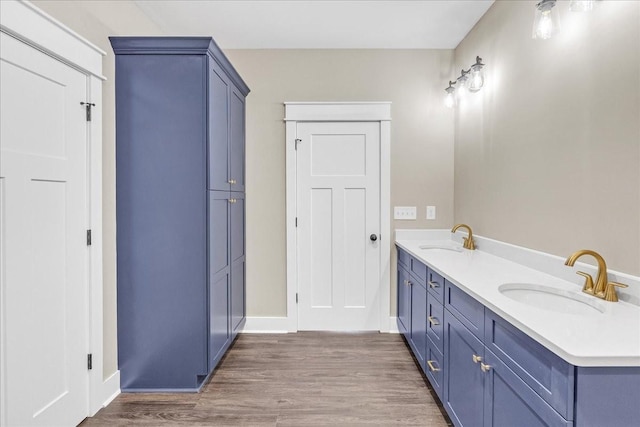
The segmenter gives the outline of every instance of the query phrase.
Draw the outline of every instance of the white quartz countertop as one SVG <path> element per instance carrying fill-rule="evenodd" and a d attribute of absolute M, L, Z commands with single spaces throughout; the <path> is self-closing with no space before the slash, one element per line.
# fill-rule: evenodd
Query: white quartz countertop
<path fill-rule="evenodd" d="M 421 249 L 421 247 L 457 244 L 449 239 L 442 239 L 443 233 L 435 233 L 436 239 L 407 239 L 397 236 L 396 244 L 496 313 L 551 351 L 575 366 L 640 366 L 640 307 L 624 301 L 613 303 L 583 294 L 576 284 L 549 274 L 483 251 L 481 247 L 474 251 L 464 249 L 460 252 L 442 249 Z M 600 311 L 593 310 L 587 314 L 574 314 L 532 305 L 514 300 L 499 291 L 499 287 L 506 283 L 521 283 L 541 285 L 568 291 L 591 298 Z"/>

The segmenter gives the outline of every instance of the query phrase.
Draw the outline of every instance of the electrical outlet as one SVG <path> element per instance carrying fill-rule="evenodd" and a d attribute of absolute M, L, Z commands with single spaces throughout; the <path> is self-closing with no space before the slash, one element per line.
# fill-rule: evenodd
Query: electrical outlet
<path fill-rule="evenodd" d="M 416 220 L 417 216 L 417 207 L 400 207 L 396 206 L 394 209 L 394 219 L 399 220 Z"/>
<path fill-rule="evenodd" d="M 426 219 L 429 220 L 435 220 L 436 218 L 436 206 L 427 206 L 426 209 Z"/>

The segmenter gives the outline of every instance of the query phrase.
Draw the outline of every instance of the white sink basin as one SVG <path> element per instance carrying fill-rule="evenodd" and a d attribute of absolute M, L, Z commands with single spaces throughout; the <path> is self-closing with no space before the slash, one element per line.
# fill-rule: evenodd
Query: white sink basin
<path fill-rule="evenodd" d="M 444 241 L 442 242 L 435 242 L 432 244 L 428 244 L 419 246 L 420 249 L 431 250 L 437 249 L 444 250 L 459 252 L 464 251 L 461 245 L 454 242 Z"/>
<path fill-rule="evenodd" d="M 604 313 L 605 310 L 604 303 L 592 296 L 578 292 L 564 290 L 537 284 L 515 283 L 509 283 L 499 286 L 499 292 L 511 299 L 518 302 L 544 310 L 570 314 L 584 315 L 593 314 Z"/>

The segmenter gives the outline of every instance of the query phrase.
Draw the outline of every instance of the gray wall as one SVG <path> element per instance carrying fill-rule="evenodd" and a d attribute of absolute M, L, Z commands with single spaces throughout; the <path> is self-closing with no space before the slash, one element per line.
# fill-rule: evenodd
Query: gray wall
<path fill-rule="evenodd" d="M 455 131 L 455 221 L 470 223 L 478 234 L 565 257 L 582 248 L 590 248 L 602 254 L 612 269 L 636 275 L 640 274 L 640 1 L 598 1 L 592 14 L 580 14 L 568 11 L 568 2 L 559 2 L 557 7 L 562 14 L 563 34 L 548 41 L 531 40 L 531 29 L 535 1 L 497 1 L 455 51 L 456 69 L 467 68 L 479 54 L 487 64 L 487 87 L 458 108 Z"/>
<path fill-rule="evenodd" d="M 247 310 L 249 316 L 286 316 L 285 177 L 285 133 L 283 101 L 391 101 L 391 201 L 392 205 L 417 206 L 419 221 L 395 221 L 395 228 L 451 227 L 453 218 L 453 113 L 442 105 L 443 83 L 452 73 L 453 50 L 232 50 L 225 52 L 252 90 L 247 100 L 247 172 L 246 180 L 247 202 Z M 437 220 L 427 222 L 425 208 L 427 204 L 437 205 Z"/>

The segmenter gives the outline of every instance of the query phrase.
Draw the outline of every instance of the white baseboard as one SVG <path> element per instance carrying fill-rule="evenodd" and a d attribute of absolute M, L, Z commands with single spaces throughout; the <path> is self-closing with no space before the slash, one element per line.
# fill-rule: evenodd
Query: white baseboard
<path fill-rule="evenodd" d="M 390 317 L 389 320 L 389 329 L 388 333 L 393 333 L 398 334 L 399 332 L 397 324 L 397 317 Z"/>
<path fill-rule="evenodd" d="M 245 325 L 241 333 L 288 333 L 289 326 L 287 317 L 247 317 Z"/>
<path fill-rule="evenodd" d="M 118 370 L 103 382 L 103 401 L 102 408 L 107 406 L 121 393 L 120 386 L 120 371 Z"/>

